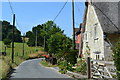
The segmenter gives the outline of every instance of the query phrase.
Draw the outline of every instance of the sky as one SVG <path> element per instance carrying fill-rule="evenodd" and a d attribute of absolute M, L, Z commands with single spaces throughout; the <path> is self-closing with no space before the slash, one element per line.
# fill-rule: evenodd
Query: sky
<path fill-rule="evenodd" d="M 39 24 L 42 24 L 48 21 L 49 20 L 53 20 L 56 16 L 65 3 L 66 2 L 11 2 L 12 7 L 14 12 L 15 13 L 18 24 L 18 26 L 16 23 L 17 29 L 19 29 L 20 30 L 22 34 L 28 31 L 31 31 L 33 26 L 35 26 Z M 72 38 L 72 3 L 70 2 L 68 2 L 60 14 L 56 19 L 55 22 L 57 25 L 58 26 L 63 30 L 64 30 L 64 34 L 65 34 L 70 37 Z M 84 9 L 85 7 L 84 2 L 77 2 L 73 3 L 75 4 L 75 27 L 78 28 L 80 23 L 84 22 L 83 21 Z M 10 8 L 9 2 L 2 2 L 2 20 L 6 20 L 10 22 L 12 25 L 12 20 L 13 16 Z"/>

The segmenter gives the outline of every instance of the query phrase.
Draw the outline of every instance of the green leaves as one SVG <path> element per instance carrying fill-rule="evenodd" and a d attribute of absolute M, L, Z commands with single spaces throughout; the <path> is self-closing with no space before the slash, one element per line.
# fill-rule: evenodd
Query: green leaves
<path fill-rule="evenodd" d="M 2 21 L 2 40 L 7 39 L 12 40 L 12 32 L 13 34 L 12 30 L 13 26 L 8 22 L 6 21 Z M 14 41 L 17 42 L 22 42 L 21 33 L 15 26 L 14 28 L 14 38 L 15 36 Z"/>
<path fill-rule="evenodd" d="M 6 46 L 9 47 L 11 43 L 11 39 L 10 41 L 7 37 L 6 39 L 3 40 L 5 41 L 3 41 Z"/>
<path fill-rule="evenodd" d="M 50 53 L 54 53 L 55 54 L 61 52 L 65 49 L 68 48 L 69 49 L 71 44 L 70 41 L 63 33 L 58 32 L 55 34 L 51 35 L 51 36 L 48 40 L 47 42 L 49 51 Z"/>
<path fill-rule="evenodd" d="M 44 44 L 43 45 L 44 41 L 44 36 L 46 38 L 45 41 L 45 43 L 48 43 L 48 39 L 53 35 L 57 33 L 62 33 L 65 31 L 62 31 L 53 21 L 49 21 L 43 24 L 39 25 L 38 25 L 32 28 L 32 31 L 28 31 L 26 34 L 26 35 L 29 39 L 28 44 L 30 46 L 35 46 L 35 40 L 36 32 L 37 30 L 37 36 L 38 40 L 37 43 L 38 41 L 37 45 L 39 46 L 43 46 Z M 48 51 L 48 44 L 45 44 L 46 47 L 45 48 L 46 51 Z"/>
<path fill-rule="evenodd" d="M 119 65 L 120 57 L 120 41 L 118 41 L 118 42 L 114 48 L 113 50 L 114 54 L 113 57 L 114 55 L 114 60 L 117 71 L 117 76 L 119 80 L 120 78 L 120 63 Z"/>

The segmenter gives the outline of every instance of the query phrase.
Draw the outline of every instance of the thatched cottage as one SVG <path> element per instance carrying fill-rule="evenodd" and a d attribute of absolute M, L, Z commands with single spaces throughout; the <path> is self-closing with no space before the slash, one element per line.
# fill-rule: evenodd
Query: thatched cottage
<path fill-rule="evenodd" d="M 93 2 L 90 1 L 89 1 L 85 3 L 86 7 L 85 12 L 83 24 L 82 26 L 84 30 L 83 31 L 83 41 L 82 41 L 83 43 L 82 48 L 83 46 L 82 53 L 83 54 L 85 58 L 86 57 L 90 54 L 90 55 L 92 59 L 107 60 L 111 60 L 113 59 L 112 54 L 113 56 L 112 48 L 116 43 L 119 40 L 120 36 L 120 25 L 118 21 L 119 21 L 120 15 L 119 17 L 120 13 L 119 11 L 120 9 L 120 3 L 116 2 L 94 2 L 95 1 L 93 0 L 92 0 Z"/>

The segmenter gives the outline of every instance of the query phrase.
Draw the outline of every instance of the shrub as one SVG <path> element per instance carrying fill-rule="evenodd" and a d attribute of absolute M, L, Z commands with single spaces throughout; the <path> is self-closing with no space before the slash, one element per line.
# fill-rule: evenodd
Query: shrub
<path fill-rule="evenodd" d="M 113 50 L 114 53 L 113 58 L 114 56 L 114 61 L 117 71 L 117 76 L 119 80 L 120 78 L 120 63 L 119 65 L 120 57 L 120 40 L 116 45 Z"/>
<path fill-rule="evenodd" d="M 63 62 L 62 60 L 59 64 L 60 71 L 58 72 L 62 72 L 60 73 L 65 74 L 67 71 L 67 61 L 65 59 Z"/>
<path fill-rule="evenodd" d="M 64 74 L 68 71 L 65 70 L 61 70 L 59 72 L 62 74 Z"/>
<path fill-rule="evenodd" d="M 86 74 L 87 67 L 85 66 L 87 66 L 85 60 L 84 59 L 80 59 L 77 63 L 76 72 L 79 72 L 83 74 Z"/>
<path fill-rule="evenodd" d="M 61 61 L 59 65 L 59 67 L 61 70 L 66 69 L 67 69 L 67 64 L 68 64 L 66 60 L 62 61 Z"/>
<path fill-rule="evenodd" d="M 73 67 L 73 65 L 69 63 L 65 60 L 63 62 L 62 60 L 59 64 L 60 72 L 65 74 L 67 71 L 68 69 L 68 71 L 72 71 L 75 70 L 71 67 Z"/>
<path fill-rule="evenodd" d="M 72 64 L 68 64 L 67 67 L 68 72 L 69 71 L 73 71 L 74 69 L 73 67 L 72 69 L 73 65 Z"/>
<path fill-rule="evenodd" d="M 65 56 L 64 56 L 66 61 L 71 64 L 74 65 L 77 63 L 77 57 L 78 53 L 77 55 L 78 50 L 67 50 L 69 51 L 65 52 Z"/>

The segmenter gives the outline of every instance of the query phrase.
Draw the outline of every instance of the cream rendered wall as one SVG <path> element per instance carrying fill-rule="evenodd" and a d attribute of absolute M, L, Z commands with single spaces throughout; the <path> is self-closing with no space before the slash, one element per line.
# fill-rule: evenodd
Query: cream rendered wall
<path fill-rule="evenodd" d="M 89 56 L 86 54 L 87 49 L 89 51 L 87 47 L 86 46 L 88 45 L 90 49 L 90 54 L 91 58 L 96 59 L 96 54 L 94 52 L 98 51 L 101 52 L 99 56 L 101 60 L 102 59 L 104 58 L 104 39 L 103 35 L 104 37 L 103 33 L 102 28 L 100 24 L 97 16 L 93 6 L 92 5 L 88 5 L 88 9 L 86 21 L 85 30 L 83 44 L 83 51 L 84 57 L 85 57 Z M 95 26 L 96 28 L 96 37 L 95 34 Z M 86 39 L 87 36 L 87 41 Z"/>

